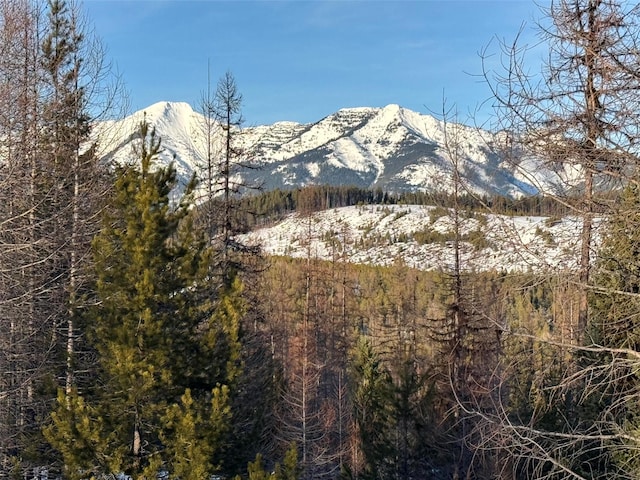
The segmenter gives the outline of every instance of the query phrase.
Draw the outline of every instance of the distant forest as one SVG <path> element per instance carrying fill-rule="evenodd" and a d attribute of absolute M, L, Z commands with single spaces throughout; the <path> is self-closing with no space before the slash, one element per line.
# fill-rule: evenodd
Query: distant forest
<path fill-rule="evenodd" d="M 542 195 L 525 197 L 514 199 L 499 196 L 489 197 L 477 197 L 466 194 L 456 197 L 448 193 L 414 192 L 392 193 L 377 189 L 365 189 L 353 186 L 312 185 L 288 190 L 279 189 L 242 196 L 234 201 L 236 210 L 242 213 L 243 218 L 237 220 L 248 227 L 261 226 L 279 221 L 291 212 L 311 213 L 329 209 L 365 204 L 394 205 L 421 205 L 451 207 L 457 204 L 459 208 L 464 210 L 515 216 L 522 215 L 560 217 L 570 214 L 573 210 L 570 204 L 577 203 L 578 198 L 563 198 L 562 202 L 555 198 Z M 214 199 L 214 204 L 220 204 L 220 199 Z"/>

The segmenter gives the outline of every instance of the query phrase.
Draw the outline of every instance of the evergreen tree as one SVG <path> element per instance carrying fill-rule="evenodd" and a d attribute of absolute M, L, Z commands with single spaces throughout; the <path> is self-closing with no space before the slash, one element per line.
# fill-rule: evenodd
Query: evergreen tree
<path fill-rule="evenodd" d="M 353 409 L 360 441 L 360 446 L 364 459 L 364 471 L 361 478 L 370 479 L 380 479 L 391 478 L 394 469 L 395 451 L 392 437 L 393 399 L 393 384 L 390 374 L 382 365 L 380 360 L 370 344 L 365 338 L 361 336 L 354 351 L 351 376 Z"/>
<path fill-rule="evenodd" d="M 46 436 L 53 446 L 61 452 L 71 477 L 85 471 L 100 474 L 123 472 L 135 478 L 154 477 L 161 467 L 168 469 L 171 478 L 192 478 L 196 475 L 213 473 L 217 467 L 216 457 L 230 417 L 229 388 L 223 383 L 232 376 L 225 373 L 232 357 L 218 358 L 205 331 L 212 307 L 202 303 L 209 257 L 204 239 L 191 229 L 190 208 L 193 181 L 178 205 L 171 205 L 168 196 L 177 183 L 174 166 L 153 169 L 153 161 L 160 150 L 160 140 L 144 121 L 140 127 L 140 167 L 130 165 L 118 168 L 114 192 L 101 229 L 93 242 L 98 304 L 90 320 L 90 338 L 99 358 L 99 375 L 92 387 L 68 400 L 61 397 Z M 196 355 L 204 355 L 201 364 L 211 364 L 210 374 L 201 375 L 187 368 Z M 84 435 L 85 441 L 70 445 L 66 442 L 88 422 L 94 427 Z M 87 420 L 91 414 L 97 421 Z"/>
<path fill-rule="evenodd" d="M 197 355 L 189 365 L 199 371 L 196 376 L 211 375 L 230 386 L 230 400 L 233 406 L 233 426 L 225 443 L 223 470 L 229 475 L 245 469 L 248 461 L 253 458 L 264 442 L 264 431 L 269 421 L 273 388 L 273 365 L 264 337 L 257 327 L 262 318 L 259 305 L 251 299 L 257 294 L 245 285 L 255 281 L 255 273 L 262 269 L 259 246 L 243 244 L 237 236 L 246 231 L 247 208 L 239 202 L 239 195 L 254 187 L 238 180 L 239 175 L 254 168 L 246 158 L 247 154 L 239 145 L 243 120 L 241 112 L 242 98 L 232 74 L 228 71 L 218 83 L 215 92 L 211 91 L 209 78 L 199 106 L 205 120 L 203 132 L 205 138 L 206 162 L 200 167 L 199 178 L 203 182 L 204 200 L 198 207 L 208 240 L 213 247 L 209 267 L 209 284 L 208 301 L 214 311 L 204 335 L 206 339 L 203 348 L 210 350 L 204 355 Z M 206 359 L 210 355 L 228 359 L 225 365 L 202 364 L 198 359 Z"/>
<path fill-rule="evenodd" d="M 211 406 L 197 404 L 192 397 L 188 388 L 182 396 L 180 404 L 174 404 L 170 406 L 163 418 L 164 423 L 161 438 L 169 455 L 165 466 L 170 472 L 169 478 L 183 480 L 200 480 L 209 476 L 211 472 L 219 470 L 220 465 L 213 463 L 220 445 L 229 428 L 229 421 L 231 417 L 231 410 L 229 404 L 229 389 L 225 386 L 216 386 L 212 391 Z M 202 416 L 208 414 L 208 419 Z"/>
<path fill-rule="evenodd" d="M 105 397 L 102 401 L 111 430 L 119 432 L 117 445 L 113 445 L 115 464 L 110 465 L 111 471 L 124 471 L 135 475 L 144 472 L 146 467 L 157 468 L 151 461 L 159 451 L 160 418 L 173 387 L 171 350 L 178 331 L 189 319 L 180 318 L 184 289 L 190 286 L 181 275 L 181 245 L 174 242 L 181 219 L 187 215 L 186 204 L 180 205 L 174 212 L 169 203 L 169 194 L 175 183 L 175 171 L 172 167 L 151 172 L 151 165 L 160 148 L 160 142 L 144 123 L 141 130 L 140 170 L 130 165 L 117 174 L 112 214 L 107 216 L 103 229 L 94 241 L 98 295 L 101 300 L 93 332 L 105 378 Z"/>
<path fill-rule="evenodd" d="M 62 469 L 65 478 L 72 480 L 77 480 L 98 475 L 101 471 L 101 463 L 107 463 L 111 454 L 103 449 L 114 440 L 110 435 L 105 436 L 105 422 L 99 412 L 93 407 L 87 404 L 74 387 L 70 392 L 59 388 L 57 403 L 57 407 L 51 414 L 51 423 L 44 428 L 44 436 L 60 454 L 63 460 Z"/>
<path fill-rule="evenodd" d="M 201 358 L 217 358 L 221 360 L 217 365 L 205 360 L 199 367 L 203 373 L 215 369 L 212 373 L 213 379 L 229 386 L 230 390 L 229 400 L 232 407 L 231 425 L 224 443 L 225 447 L 222 452 L 222 462 L 223 472 L 229 475 L 244 471 L 249 460 L 259 452 L 265 453 L 265 433 L 269 428 L 275 393 L 274 377 L 275 369 L 271 355 L 267 350 L 266 339 L 256 333 L 247 335 L 242 325 L 247 322 L 255 307 L 249 307 L 244 286 L 239 276 L 234 275 L 230 284 L 220 292 L 214 310 L 210 317 L 204 339 L 205 354 Z"/>
<path fill-rule="evenodd" d="M 585 403 L 584 412 L 585 420 L 589 418 L 598 425 L 602 432 L 613 436 L 607 452 L 595 448 L 601 462 L 607 463 L 610 454 L 619 469 L 634 477 L 640 476 L 640 456 L 637 447 L 640 442 L 640 414 L 637 399 L 640 394 L 640 379 L 638 375 L 638 365 L 640 345 L 640 186 L 634 179 L 623 191 L 616 205 L 615 212 L 607 222 L 607 229 L 598 257 L 594 277 L 594 285 L 591 295 L 591 347 L 595 346 L 596 353 L 589 352 L 583 356 L 587 388 L 594 390 L 599 395 L 591 395 Z"/>
<path fill-rule="evenodd" d="M 286 452 L 282 464 L 276 463 L 274 471 L 270 474 L 264 464 L 263 455 L 257 454 L 254 461 L 248 462 L 247 471 L 247 476 L 248 480 L 298 480 L 300 473 L 297 458 L 297 448 L 293 442 Z M 241 476 L 237 475 L 233 480 L 241 480 Z"/>
<path fill-rule="evenodd" d="M 640 293 L 640 187 L 637 182 L 632 182 L 623 191 L 617 205 L 616 212 L 607 222 L 607 231 L 598 254 L 594 293 L 592 297 L 592 312 L 599 317 L 593 323 L 599 328 L 594 339 L 597 343 L 616 348 L 624 348 L 640 352 L 640 324 L 637 320 L 637 316 L 640 312 L 640 299 L 636 294 Z"/>
<path fill-rule="evenodd" d="M 275 480 L 297 480 L 300 476 L 300 470 L 298 464 L 298 452 L 295 443 L 292 443 L 288 450 L 286 452 L 282 464 L 276 464 L 275 469 Z"/>
<path fill-rule="evenodd" d="M 399 369 L 393 391 L 394 395 L 393 402 L 396 456 L 394 465 L 396 477 L 406 480 L 418 479 L 422 480 L 432 478 L 435 472 L 440 473 L 442 466 L 447 464 L 439 453 L 440 446 L 435 443 L 443 440 L 444 435 L 438 435 L 437 429 L 438 421 L 433 414 L 433 386 L 427 384 L 426 375 L 422 375 L 417 371 L 416 364 L 410 356 L 404 354 L 404 358 L 398 359 Z"/>
<path fill-rule="evenodd" d="M 268 480 L 271 476 L 265 469 L 263 462 L 262 454 L 258 454 L 254 462 L 249 462 L 247 470 L 249 480 Z M 236 477 L 236 480 L 240 480 L 240 477 Z"/>

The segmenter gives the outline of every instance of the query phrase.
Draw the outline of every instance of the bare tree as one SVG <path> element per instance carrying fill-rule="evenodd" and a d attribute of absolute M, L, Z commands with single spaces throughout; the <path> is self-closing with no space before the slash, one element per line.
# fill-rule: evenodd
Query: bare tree
<path fill-rule="evenodd" d="M 205 214 L 206 220 L 205 222 L 207 234 L 212 235 L 215 230 L 214 203 L 217 194 L 216 181 L 216 174 L 217 172 L 215 160 L 216 154 L 216 137 L 219 133 L 219 125 L 217 122 L 215 95 L 211 87 L 210 65 L 208 62 L 207 69 L 207 87 L 201 94 L 198 104 L 198 109 L 204 118 L 204 123 L 202 129 L 205 145 L 205 163 L 201 166 L 200 181 L 204 183 L 205 190 L 203 206 L 205 210 Z"/>
<path fill-rule="evenodd" d="M 257 167 L 251 163 L 250 152 L 242 146 L 241 138 L 244 119 L 242 115 L 242 96 L 238 89 L 235 79 L 231 72 L 226 72 L 218 82 L 212 104 L 210 95 L 203 104 L 207 111 L 205 115 L 207 125 L 206 130 L 214 127 L 210 122 L 214 118 L 221 133 L 220 146 L 213 164 L 208 161 L 206 174 L 207 178 L 208 210 L 213 215 L 214 208 L 218 212 L 214 219 L 211 215 L 210 221 L 213 228 L 210 232 L 220 259 L 216 263 L 221 276 L 222 283 L 227 284 L 236 272 L 247 270 L 249 262 L 242 261 L 243 256 L 257 256 L 260 251 L 259 247 L 240 243 L 236 237 L 242 231 L 242 214 L 237 207 L 237 200 L 240 194 L 259 189 L 259 186 L 246 183 L 242 174 Z"/>
<path fill-rule="evenodd" d="M 467 412 L 474 409 L 485 411 L 493 404 L 491 387 L 499 361 L 499 353 L 504 320 L 491 314 L 491 306 L 495 301 L 491 279 L 469 272 L 468 262 L 478 253 L 468 241 L 470 232 L 477 221 L 463 209 L 460 199 L 462 195 L 475 196 L 466 185 L 462 173 L 467 167 L 462 147 L 463 126 L 459 122 L 455 106 L 448 108 L 444 101 L 441 116 L 444 135 L 443 149 L 450 164 L 450 177 L 447 182 L 451 187 L 453 205 L 448 209 L 452 240 L 452 259 L 450 264 L 442 267 L 451 299 L 443 319 L 434 319 L 435 342 L 447 361 L 446 367 L 441 369 L 440 390 L 449 406 L 444 421 L 449 423 L 451 441 L 453 445 L 453 478 L 481 478 L 495 475 L 497 455 L 483 455 L 478 443 L 475 418 Z"/>
<path fill-rule="evenodd" d="M 40 2 L 17 0 L 0 3 L 0 29 L 3 39 L 0 51 L 0 101 L 3 105 L 0 126 L 2 137 L 0 144 L 0 195 L 3 200 L 0 231 L 3 247 L 0 253 L 0 320 L 10 334 L 1 348 L 9 366 L 2 365 L 5 381 L 0 390 L 1 424 L 14 433 L 6 438 L 20 438 L 19 442 L 0 449 L 2 465 L 23 457 L 25 465 L 15 464 L 16 472 L 34 462 L 43 464 L 40 430 L 47 411 L 55 397 L 55 386 L 62 383 L 68 390 L 79 367 L 76 340 L 82 337 L 75 324 L 87 283 L 85 272 L 91 236 L 94 232 L 96 211 L 99 207 L 103 166 L 99 166 L 89 141 L 91 122 L 113 99 L 113 90 L 101 88 L 108 76 L 99 43 L 91 37 L 78 6 L 72 2 L 52 1 L 45 6 Z M 22 453 L 28 445 L 36 454 L 29 458 Z"/>
<path fill-rule="evenodd" d="M 640 79 L 637 68 L 637 53 L 639 45 L 638 8 L 612 0 L 558 0 L 543 12 L 546 22 L 539 24 L 540 35 L 549 53 L 541 72 L 530 73 L 526 67 L 527 49 L 517 43 L 502 45 L 504 74 L 488 71 L 488 58 L 485 54 L 485 77 L 492 88 L 497 108 L 498 128 L 503 131 L 507 152 L 531 181 L 538 186 L 542 194 L 553 196 L 573 209 L 582 219 L 578 279 L 581 291 L 572 337 L 574 344 L 584 340 L 588 317 L 587 292 L 593 245 L 594 215 L 602 210 L 602 192 L 617 184 L 635 168 L 639 137 L 636 126 L 640 120 Z M 542 164 L 557 176 L 552 179 L 535 177 L 536 164 Z"/>
<path fill-rule="evenodd" d="M 581 223 L 579 257 L 573 273 L 555 271 L 558 280 L 550 296 L 553 309 L 542 321 L 542 331 L 526 332 L 514 322 L 505 329 L 510 345 L 526 346 L 524 355 L 505 357 L 495 377 L 502 380 L 491 384 L 494 402 L 492 410 L 462 406 L 466 413 L 476 417 L 477 436 L 491 452 L 504 452 L 502 478 L 637 478 L 637 438 L 627 429 L 635 410 L 627 403 L 637 392 L 637 378 L 629 374 L 638 357 L 633 346 L 603 342 L 597 331 L 611 331 L 612 325 L 602 328 L 602 312 L 597 308 L 599 295 L 611 295 L 615 287 L 602 284 L 602 276 L 592 274 L 593 262 L 602 263 L 594 253 L 597 216 L 608 215 L 622 185 L 635 182 L 639 138 L 637 128 L 640 110 L 640 76 L 636 65 L 640 35 L 639 8 L 611 0 L 559 0 L 543 11 L 544 19 L 538 26 L 549 55 L 540 72 L 530 74 L 526 67 L 527 49 L 517 43 L 502 44 L 505 74 L 486 73 L 497 103 L 498 122 L 510 157 L 527 177 L 538 184 L 541 194 L 551 196 L 573 210 Z M 512 404 L 522 373 L 534 369 L 533 377 L 522 382 L 532 388 L 526 395 L 530 404 L 524 409 Z M 544 165 L 556 178 L 536 178 L 535 166 Z M 612 314 L 606 323 L 629 321 L 633 316 Z M 559 307 L 568 299 L 572 303 L 565 309 Z"/>
<path fill-rule="evenodd" d="M 34 395 L 35 380 L 39 377 L 38 366 L 42 364 L 46 349 L 36 343 L 40 320 L 35 314 L 37 310 L 36 298 L 45 290 L 41 277 L 38 252 L 42 249 L 45 240 L 36 241 L 35 210 L 37 206 L 35 180 L 38 107 L 37 93 L 40 87 L 37 72 L 39 52 L 37 23 L 40 15 L 30 2 L 7 2 L 0 3 L 2 46 L 0 61 L 2 73 L 1 95 L 2 109 L 1 125 L 0 194 L 2 201 L 0 224 L 0 319 L 3 333 L 0 362 L 3 374 L 0 389 L 0 463 L 2 471 L 9 472 L 16 467 L 14 458 L 24 446 L 24 436 L 34 432 L 33 414 L 36 410 Z"/>

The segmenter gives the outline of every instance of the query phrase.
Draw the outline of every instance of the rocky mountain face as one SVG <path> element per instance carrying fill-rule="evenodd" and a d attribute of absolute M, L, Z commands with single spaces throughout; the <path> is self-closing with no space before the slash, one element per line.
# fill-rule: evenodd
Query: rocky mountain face
<path fill-rule="evenodd" d="M 262 183 L 264 189 L 292 188 L 313 184 L 350 185 L 366 188 L 380 188 L 392 192 L 415 191 L 452 191 L 453 165 L 452 159 L 456 161 L 466 189 L 474 194 L 501 195 L 512 197 L 535 194 L 545 182 L 545 174 L 533 163 L 525 176 L 499 155 L 499 139 L 485 131 L 457 124 L 446 124 L 430 116 L 417 113 L 394 104 L 381 108 L 358 108 L 342 109 L 312 124 L 279 122 L 272 125 L 243 128 L 237 135 L 239 146 L 245 153 L 246 163 L 259 167 L 242 173 L 244 184 Z M 105 158 L 119 162 L 136 161 L 131 147 L 135 142 L 136 125 L 145 117 L 162 139 L 164 150 L 159 161 L 164 162 L 174 161 L 183 184 L 204 165 L 207 151 L 204 132 L 205 118 L 185 103 L 160 102 L 118 121 L 105 122 L 97 126 L 95 133 Z M 219 151 L 219 146 L 214 145 L 213 152 Z"/>

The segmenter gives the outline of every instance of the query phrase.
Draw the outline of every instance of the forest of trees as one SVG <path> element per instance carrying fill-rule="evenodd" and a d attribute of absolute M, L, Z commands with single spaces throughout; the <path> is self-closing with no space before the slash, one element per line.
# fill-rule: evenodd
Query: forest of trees
<path fill-rule="evenodd" d="M 258 186 L 235 184 L 236 172 L 251 166 L 241 148 L 242 97 L 230 71 L 203 93 L 201 105 L 209 148 L 206 162 L 177 201 L 172 194 L 177 183 L 176 168 L 155 162 L 163 143 L 145 119 L 138 126 L 130 163 L 112 166 L 103 161 L 91 127 L 118 109 L 118 83 L 78 4 L 65 0 L 0 0 L 0 478 L 23 479 L 211 479 L 422 479 L 637 479 L 640 474 L 640 187 L 637 169 L 640 115 L 640 10 L 612 0 L 559 0 L 546 11 L 539 30 L 550 55 L 542 71 L 529 78 L 524 47 L 503 43 L 503 72 L 484 72 L 495 96 L 497 127 L 507 141 L 499 154 L 515 164 L 532 155 L 565 180 L 567 170 L 579 174 L 579 182 L 565 197 L 544 195 L 515 202 L 499 198 L 476 198 L 465 194 L 455 123 L 450 123 L 444 148 L 452 166 L 453 193 L 408 194 L 324 186 L 237 196 Z M 347 243 L 336 241 L 331 261 L 319 261 L 309 245 L 305 258 L 264 257 L 257 247 L 240 243 L 238 234 L 297 210 L 300 214 L 357 203 L 426 203 L 441 206 L 451 216 L 453 263 L 428 272 L 411 269 L 399 261 L 390 267 L 349 264 Z M 573 215 L 582 222 L 575 269 L 515 273 L 465 270 L 460 254 L 466 210 L 510 214 Z M 315 234 L 311 215 L 306 217 L 308 245 Z"/>
<path fill-rule="evenodd" d="M 276 189 L 233 198 L 232 202 L 236 205 L 234 222 L 240 231 L 255 227 L 271 224 L 283 219 L 287 214 L 297 211 L 309 213 L 335 208 L 365 204 L 450 206 L 454 204 L 453 194 L 445 192 L 406 192 L 396 193 L 386 192 L 381 189 L 365 189 L 353 186 L 311 185 L 300 188 L 285 190 Z M 457 201 L 459 206 L 467 211 L 484 212 L 490 211 L 495 214 L 510 215 L 526 215 L 559 217 L 572 213 L 571 205 L 578 201 L 578 196 L 566 197 L 562 203 L 553 197 L 536 196 L 513 199 L 505 197 L 478 197 L 463 193 L 459 195 Z M 220 200 L 213 198 L 212 205 L 219 205 Z"/>

